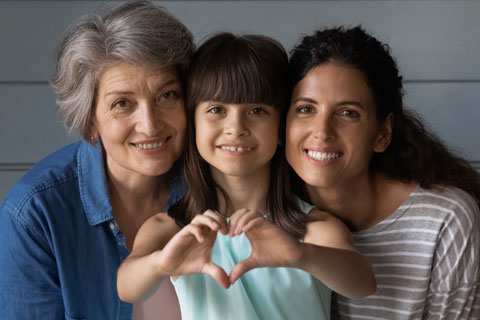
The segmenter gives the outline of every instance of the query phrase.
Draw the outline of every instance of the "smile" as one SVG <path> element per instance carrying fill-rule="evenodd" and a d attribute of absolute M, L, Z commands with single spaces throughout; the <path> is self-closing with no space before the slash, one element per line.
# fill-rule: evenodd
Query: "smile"
<path fill-rule="evenodd" d="M 229 146 L 220 146 L 221 149 L 224 150 L 236 152 L 251 151 L 252 149 L 252 147 L 247 147 L 239 146 L 241 147 Z"/>
<path fill-rule="evenodd" d="M 158 148 L 162 146 L 167 142 L 168 138 L 164 139 L 164 140 L 153 143 L 138 144 L 134 143 L 133 145 L 137 148 L 145 150 L 149 150 Z"/>
<path fill-rule="evenodd" d="M 307 150 L 307 155 L 313 159 L 320 161 L 333 160 L 341 156 L 343 154 L 339 153 L 328 153 L 315 151 Z"/>

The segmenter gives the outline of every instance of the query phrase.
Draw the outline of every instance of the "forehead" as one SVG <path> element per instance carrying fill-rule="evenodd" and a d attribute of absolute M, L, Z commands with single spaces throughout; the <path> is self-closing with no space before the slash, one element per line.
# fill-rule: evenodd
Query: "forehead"
<path fill-rule="evenodd" d="M 373 95 L 362 72 L 356 69 L 343 64 L 330 62 L 313 67 L 307 74 L 295 87 L 293 91 L 293 99 L 300 97 L 308 97 L 316 100 L 343 101 L 341 100 L 355 101 L 359 101 L 363 103 L 373 103 Z"/>
<path fill-rule="evenodd" d="M 104 69 L 99 78 L 99 90 L 120 86 L 125 86 L 143 84 L 153 85 L 165 83 L 167 82 L 178 81 L 177 73 L 175 67 L 171 66 L 155 69 L 144 66 L 131 64 L 124 62 L 119 62 Z"/>

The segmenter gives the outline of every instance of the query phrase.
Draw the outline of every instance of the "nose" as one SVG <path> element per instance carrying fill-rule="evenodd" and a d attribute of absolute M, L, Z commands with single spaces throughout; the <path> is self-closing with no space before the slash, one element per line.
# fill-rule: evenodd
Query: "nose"
<path fill-rule="evenodd" d="M 144 102 L 139 104 L 137 122 L 137 131 L 151 137 L 155 136 L 163 127 L 164 123 L 159 111 L 155 107 L 154 103 Z"/>
<path fill-rule="evenodd" d="M 324 141 L 335 139 L 336 136 L 333 119 L 327 115 L 319 115 L 314 124 L 313 133 L 314 131 L 314 137 L 319 140 Z"/>
<path fill-rule="evenodd" d="M 236 137 L 246 135 L 250 134 L 249 133 L 248 125 L 247 123 L 247 119 L 244 117 L 238 112 L 231 112 L 233 113 L 229 114 L 225 120 L 224 129 L 224 133 L 230 136 Z"/>

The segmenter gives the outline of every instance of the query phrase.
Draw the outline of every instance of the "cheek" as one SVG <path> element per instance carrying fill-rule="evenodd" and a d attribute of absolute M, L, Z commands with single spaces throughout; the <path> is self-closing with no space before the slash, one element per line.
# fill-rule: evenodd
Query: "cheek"
<path fill-rule="evenodd" d="M 183 115 L 179 115 L 176 121 L 175 126 L 175 128 L 177 135 L 181 138 L 182 142 L 185 136 L 187 127 L 187 123 L 186 118 L 184 113 Z"/>
<path fill-rule="evenodd" d="M 181 107 L 177 109 L 177 111 L 169 115 L 170 119 L 169 121 L 176 130 L 178 132 L 183 134 L 185 131 L 187 124 L 186 113 L 183 107 Z"/>
<path fill-rule="evenodd" d="M 210 139 L 209 138 L 210 134 L 208 125 L 204 125 L 204 122 L 200 121 L 195 124 L 195 142 L 198 151 L 201 156 L 204 157 L 206 148 L 209 143 Z"/>
<path fill-rule="evenodd" d="M 293 122 L 289 121 L 288 123 L 287 121 L 286 132 L 286 144 L 287 152 L 289 151 L 287 150 L 292 150 L 296 147 L 299 142 L 299 138 L 302 134 L 303 136 L 303 131 L 305 130 L 305 126 L 300 126 L 297 122 Z"/>
<path fill-rule="evenodd" d="M 128 118 L 122 118 L 120 119 L 111 117 L 107 119 L 98 119 L 95 126 L 96 130 L 103 140 L 122 141 L 128 137 L 132 130 L 133 126 L 131 122 Z"/>
<path fill-rule="evenodd" d="M 295 139 L 292 139 L 291 131 L 287 131 L 285 146 L 285 151 L 287 162 L 291 165 L 289 166 L 295 167 L 295 156 L 296 144 L 294 140 Z"/>

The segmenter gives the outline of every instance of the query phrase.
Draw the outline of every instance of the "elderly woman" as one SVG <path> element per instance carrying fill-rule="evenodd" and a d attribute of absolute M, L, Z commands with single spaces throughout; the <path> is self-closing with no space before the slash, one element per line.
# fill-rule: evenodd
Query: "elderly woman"
<path fill-rule="evenodd" d="M 156 213 L 167 209 L 175 195 L 171 191 L 175 174 L 175 164 L 182 153 L 186 121 L 183 102 L 182 77 L 194 50 L 191 34 L 186 27 L 162 8 L 146 2 L 134 2 L 119 7 L 104 15 L 88 15 L 72 25 L 59 48 L 56 73 L 51 84 L 56 95 L 59 116 L 69 130 L 80 134 L 84 140 L 65 147 L 37 163 L 8 194 L 0 208 L 0 302 L 3 319 L 132 319 L 132 305 L 119 300 L 116 289 L 117 268 L 130 251 L 137 231 L 144 221 Z M 142 318 L 139 311 L 133 318 Z"/>
<path fill-rule="evenodd" d="M 289 163 L 306 185 L 304 196 L 319 208 L 332 213 L 341 219 L 350 227 L 358 250 L 365 254 L 372 262 L 377 282 L 376 294 L 354 301 L 336 294 L 332 301 L 332 319 L 480 319 L 480 256 L 477 251 L 480 246 L 480 175 L 464 160 L 450 153 L 440 141 L 425 130 L 421 122 L 403 107 L 402 94 L 402 80 L 395 62 L 386 46 L 357 26 L 352 29 L 338 28 L 322 30 L 305 37 L 293 51 L 290 61 L 290 77 L 293 89 L 291 105 L 287 117 L 286 155 Z"/>

